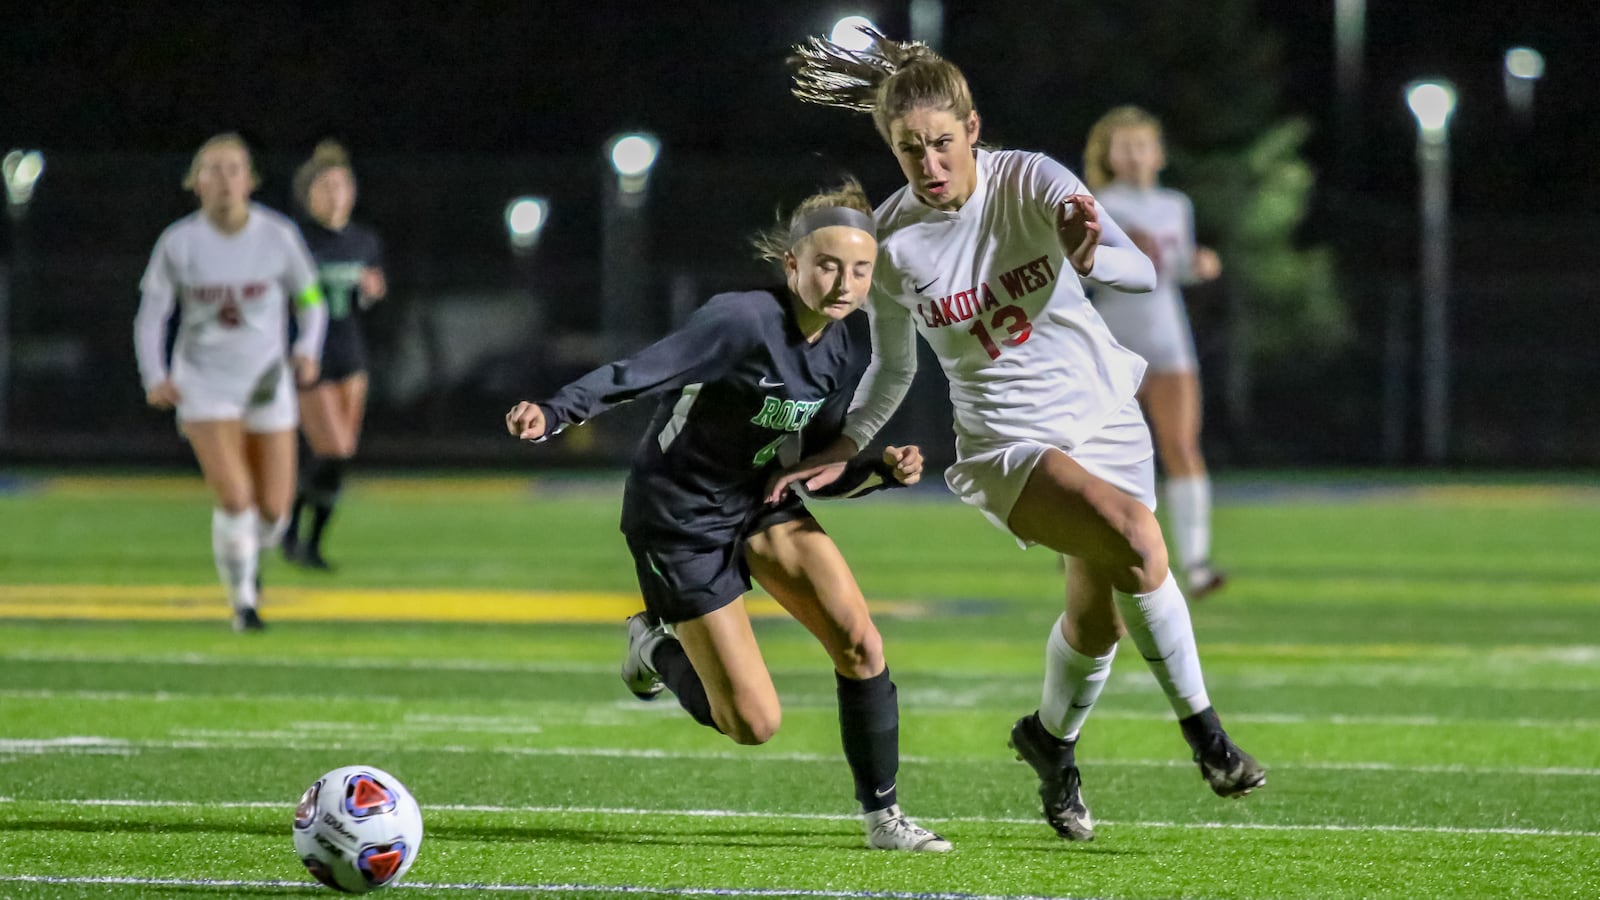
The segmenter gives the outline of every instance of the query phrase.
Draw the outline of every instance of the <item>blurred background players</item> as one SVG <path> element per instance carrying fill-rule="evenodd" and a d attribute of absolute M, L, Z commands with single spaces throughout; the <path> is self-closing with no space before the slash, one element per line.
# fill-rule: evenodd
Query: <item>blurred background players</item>
<path fill-rule="evenodd" d="M 1165 497 L 1179 567 L 1185 575 L 1187 596 L 1196 601 L 1222 586 L 1226 578 L 1211 562 L 1211 486 L 1200 444 L 1202 413 L 1195 346 L 1180 286 L 1213 280 L 1222 272 L 1216 253 L 1195 243 L 1193 206 L 1186 194 L 1157 184 L 1166 160 L 1160 123 L 1150 113 L 1128 105 L 1111 110 L 1091 128 L 1084 155 L 1085 179 L 1103 210 L 1112 215 L 1157 267 L 1157 287 L 1148 293 L 1127 293 L 1110 286 L 1094 286 L 1092 300 L 1117 341 L 1146 360 L 1148 367 L 1138 393 L 1166 476 Z"/>
<path fill-rule="evenodd" d="M 209 138 L 196 153 L 182 185 L 197 195 L 201 209 L 171 224 L 159 237 L 141 283 L 142 299 L 135 321 L 135 353 L 148 404 L 161 409 L 175 408 L 179 427 L 190 444 L 216 501 L 211 523 L 215 564 L 234 612 L 235 630 L 258 630 L 258 551 L 276 544 L 286 524 L 295 470 L 295 384 L 315 382 L 326 317 L 310 256 L 295 226 L 287 218 L 249 200 L 258 183 L 247 144 L 235 133 Z M 286 359 L 286 311 L 292 301 L 300 327 L 291 362 Z M 181 317 L 168 369 L 165 347 L 168 318 L 181 301 Z"/>
<path fill-rule="evenodd" d="M 357 450 L 368 395 L 367 357 L 358 314 L 386 296 L 387 288 L 382 264 L 380 239 L 371 228 L 350 220 L 357 195 L 355 178 L 345 149 L 332 140 L 320 143 L 294 176 L 294 195 L 310 219 L 302 223 L 302 232 L 314 259 L 328 311 L 328 326 L 322 352 L 319 381 L 299 391 L 300 425 L 311 452 L 301 467 L 298 489 L 283 546 L 284 558 L 312 569 L 328 570 L 322 551 L 322 542 L 342 489 L 345 465 Z M 312 512 L 309 528 L 301 532 L 302 513 L 308 506 Z"/>
<path fill-rule="evenodd" d="M 862 591 L 832 540 L 793 493 L 774 506 L 764 503 L 768 481 L 806 448 L 826 446 L 839 435 L 848 403 L 868 361 L 868 345 L 842 321 L 868 298 L 877 251 L 869 204 L 858 183 L 802 201 L 785 226 L 758 239 L 763 255 L 781 263 L 787 287 L 715 295 L 684 326 L 631 358 L 600 367 L 539 403 L 521 402 L 505 417 L 510 434 L 538 441 L 627 401 L 653 395 L 663 397 L 631 469 L 623 499 L 622 528 L 633 557 L 647 612 L 629 619 L 630 649 L 621 674 L 635 695 L 648 700 L 666 686 L 694 718 L 742 744 L 765 744 L 778 730 L 782 710 L 743 601 L 753 577 L 825 646 L 834 664 L 842 741 L 861 806 L 868 847 L 887 850 L 948 851 L 951 844 L 903 815 L 895 796 L 899 754 L 897 693 Z M 853 460 L 829 492 L 850 495 L 920 479 L 921 451 L 908 446 Z"/>

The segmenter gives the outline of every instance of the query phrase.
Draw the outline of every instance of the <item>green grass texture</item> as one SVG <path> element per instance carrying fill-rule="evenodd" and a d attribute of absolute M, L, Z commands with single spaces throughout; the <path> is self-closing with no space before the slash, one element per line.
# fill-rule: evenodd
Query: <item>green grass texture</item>
<path fill-rule="evenodd" d="M 955 843 L 952 854 L 894 854 L 866 850 L 839 741 L 831 664 L 817 643 L 793 621 L 763 617 L 755 627 L 784 705 L 783 727 L 768 745 L 744 748 L 695 723 L 670 699 L 636 702 L 616 677 L 626 640 L 622 620 L 520 623 L 272 620 L 272 591 L 299 588 L 637 592 L 630 558 L 616 529 L 621 481 L 528 476 L 353 479 L 325 547 L 338 571 L 317 574 L 266 561 L 263 634 L 234 635 L 210 559 L 209 500 L 198 479 L 64 478 L 29 472 L 0 493 L 0 610 L 8 587 L 186 585 L 216 604 L 196 622 L 0 617 L 0 898 L 292 897 L 325 895 L 294 856 L 289 825 L 301 791 L 327 769 L 372 764 L 401 778 L 422 804 L 426 833 L 417 862 L 392 895 L 421 898 L 734 896 L 948 900 L 971 898 L 1600 898 L 1600 492 L 1582 479 L 1237 475 L 1218 482 L 1215 547 L 1231 584 L 1191 609 L 1211 696 L 1234 738 L 1270 768 L 1267 787 L 1239 801 L 1215 798 L 1199 778 L 1166 701 L 1133 646 L 1125 646 L 1077 750 L 1099 837 L 1086 845 L 1061 842 L 1041 819 L 1034 775 L 1005 748 L 1010 723 L 1038 706 L 1044 641 L 1064 602 L 1056 558 L 1042 549 L 1025 551 L 938 487 L 813 506 L 874 604 L 901 705 L 900 800 L 908 813 Z"/>

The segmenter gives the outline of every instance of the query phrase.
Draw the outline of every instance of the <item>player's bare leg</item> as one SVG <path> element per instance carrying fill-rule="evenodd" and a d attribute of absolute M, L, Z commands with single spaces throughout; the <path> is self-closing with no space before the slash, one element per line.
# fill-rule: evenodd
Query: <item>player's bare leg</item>
<path fill-rule="evenodd" d="M 1139 393 L 1166 477 L 1165 500 L 1179 567 L 1186 579 L 1186 595 L 1192 600 L 1198 600 L 1224 586 L 1226 576 L 1211 564 L 1211 488 L 1199 440 L 1202 426 L 1200 384 L 1194 372 L 1160 372 L 1147 375 Z"/>
<path fill-rule="evenodd" d="M 256 609 L 257 598 L 256 577 L 259 536 L 254 482 L 245 448 L 243 424 L 238 420 L 186 421 L 182 426 L 213 495 L 212 542 L 215 565 L 234 614 L 234 628 L 241 631 L 259 630 L 261 624 Z"/>
<path fill-rule="evenodd" d="M 753 578 L 823 644 L 835 666 L 842 741 L 862 808 L 868 846 L 874 849 L 943 852 L 951 849 L 951 843 L 908 818 L 897 804 L 897 774 L 899 758 L 897 693 L 884 660 L 881 637 L 870 616 L 864 596 L 836 545 L 814 520 L 806 518 L 775 525 L 749 539 L 747 557 Z"/>

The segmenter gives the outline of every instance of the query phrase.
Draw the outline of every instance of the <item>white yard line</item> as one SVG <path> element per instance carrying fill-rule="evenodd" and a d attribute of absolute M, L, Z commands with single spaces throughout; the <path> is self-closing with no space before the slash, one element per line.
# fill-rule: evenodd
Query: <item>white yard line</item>
<path fill-rule="evenodd" d="M 1308 823 L 1181 822 L 1149 820 L 1097 820 L 1097 826 L 1167 829 L 1238 830 L 1285 832 L 1360 832 L 1411 833 L 1473 836 L 1480 835 L 1600 838 L 1600 831 L 1583 831 L 1506 827 L 1464 827 L 1367 824 Z M 860 817 L 849 814 L 773 812 L 736 810 L 566 806 L 443 804 L 426 804 L 426 811 L 522 815 L 601 815 L 631 817 L 665 816 L 690 818 L 858 822 Z M 94 807 L 145 809 L 262 809 L 293 810 L 294 801 L 193 801 L 121 799 L 64 799 L 40 800 L 0 797 L 0 804 L 36 803 Z M 1039 817 L 949 816 L 945 817 L 918 815 L 918 820 L 945 823 L 1040 825 Z"/>

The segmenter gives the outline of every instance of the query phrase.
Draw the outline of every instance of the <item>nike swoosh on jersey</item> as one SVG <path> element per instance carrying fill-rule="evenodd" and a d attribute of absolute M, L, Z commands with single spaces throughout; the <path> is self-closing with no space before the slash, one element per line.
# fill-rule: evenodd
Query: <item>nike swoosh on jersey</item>
<path fill-rule="evenodd" d="M 920 286 L 914 286 L 914 292 L 920 294 L 937 282 L 938 279 L 936 278 Z"/>
<path fill-rule="evenodd" d="M 770 381 L 763 375 L 758 381 L 758 386 L 762 388 L 775 388 L 784 386 L 784 382 L 780 381 Z"/>

